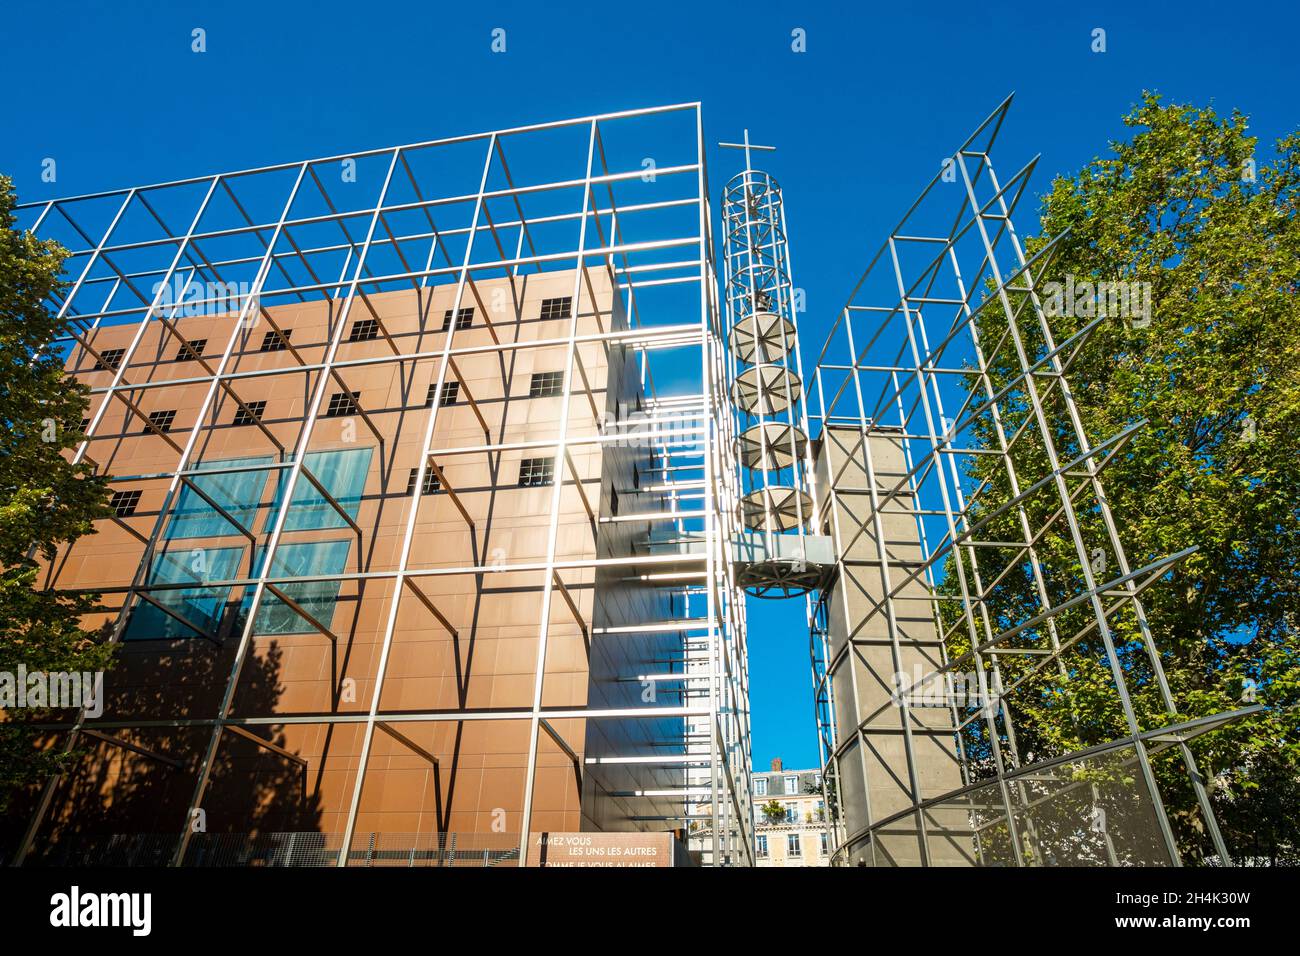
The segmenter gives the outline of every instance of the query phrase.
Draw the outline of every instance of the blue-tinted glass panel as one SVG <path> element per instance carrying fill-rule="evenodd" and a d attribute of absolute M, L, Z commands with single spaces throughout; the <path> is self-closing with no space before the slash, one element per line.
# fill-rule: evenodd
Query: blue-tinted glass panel
<path fill-rule="evenodd" d="M 193 483 L 216 502 L 247 529 L 251 530 L 269 473 L 263 470 L 198 476 L 192 478 Z M 210 537 L 243 533 L 188 486 L 183 487 L 165 534 L 168 539 Z M 273 464 L 272 457 L 254 457 L 198 463 L 196 470 Z"/>
<path fill-rule="evenodd" d="M 307 453 L 303 463 L 330 493 L 349 516 L 356 520 L 373 452 L 372 446 L 363 448 Z M 286 531 L 348 528 L 346 521 L 305 476 L 299 476 L 285 524 Z"/>
<path fill-rule="evenodd" d="M 190 627 L 146 601 L 137 599 L 123 636 L 123 640 L 174 639 L 214 636 L 232 589 L 228 587 L 209 588 L 197 587 L 151 591 L 150 596 L 194 625 Z M 155 556 L 148 579 L 149 584 L 201 583 L 236 579 L 246 548 L 198 548 L 190 550 L 183 547 Z"/>
<path fill-rule="evenodd" d="M 276 548 L 274 565 L 268 574 L 270 578 L 337 574 L 345 572 L 351 540 L 336 541 L 300 543 L 282 543 Z M 286 584 L 277 586 L 296 603 L 327 627 L 331 627 L 341 582 L 335 580 Z M 255 633 L 261 635 L 318 633 L 314 627 L 292 608 L 268 591 L 264 596 L 257 618 Z M 259 563 L 263 552 L 259 552 Z"/>

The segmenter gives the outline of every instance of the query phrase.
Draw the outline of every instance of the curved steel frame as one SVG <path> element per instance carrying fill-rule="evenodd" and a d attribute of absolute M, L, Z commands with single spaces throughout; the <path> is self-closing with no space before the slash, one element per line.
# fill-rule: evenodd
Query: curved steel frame
<path fill-rule="evenodd" d="M 836 727 L 835 694 L 857 694 L 857 668 L 849 667 L 851 685 L 834 687 L 830 674 L 867 642 L 852 635 L 833 653 L 828 638 L 829 601 L 847 601 L 851 540 L 836 540 L 838 586 L 808 597 L 815 710 L 828 806 L 835 807 L 835 862 L 846 864 L 850 847 L 876 848 L 871 836 L 903 817 L 913 817 L 923 864 L 931 860 L 926 844 L 926 810 L 987 784 L 996 788 L 1002 825 L 1013 831 L 1013 805 L 1024 799 L 1024 781 L 1041 767 L 1017 747 L 1015 700 L 1020 681 L 1003 688 L 1000 655 L 1028 654 L 1064 673 L 1064 655 L 1087 634 L 1099 636 L 1129 734 L 1099 750 L 1134 747 L 1133 764 L 1151 798 L 1161 844 L 1173 864 L 1181 862 L 1150 760 L 1156 747 L 1174 746 L 1197 797 L 1204 824 L 1221 860 L 1229 859 L 1200 773 L 1181 727 L 1141 728 L 1111 630 L 1118 614 L 1133 614 L 1167 714 L 1177 712 L 1139 595 L 1195 549 L 1187 549 L 1132 569 L 1101 484 L 1100 473 L 1133 433 L 1132 428 L 1097 444 L 1088 438 L 1065 374 L 1097 322 L 1061 342 L 1053 335 L 1038 289 L 1056 243 L 1027 258 L 1011 219 L 1037 160 L 1001 182 L 989 155 L 1010 105 L 1010 96 L 948 158 L 869 263 L 821 350 L 810 393 L 817 433 L 836 427 L 857 431 L 870 474 L 869 438 L 890 434 L 903 444 L 907 473 L 899 480 L 869 479 L 873 517 L 854 536 L 873 537 L 879 554 L 889 554 L 879 515 L 892 501 L 908 500 L 923 558 L 918 566 L 887 559 L 877 563 L 879 605 L 896 663 L 903 638 L 897 619 L 908 612 L 903 588 L 920 580 L 927 593 L 943 661 L 923 680 L 948 678 L 960 667 L 973 667 L 981 698 L 996 706 L 953 707 L 954 747 L 967 786 L 940 796 L 925 794 L 919 781 L 914 734 L 923 732 L 904 693 L 892 696 L 899 719 L 889 734 L 902 737 L 904 761 L 891 769 L 904 781 L 912 805 L 900 813 L 871 814 L 869 788 L 865 821 L 845 822 L 841 802 L 830 798 L 848 774 L 867 771 L 844 762 L 847 751 L 868 746 L 884 707 L 850 727 Z M 998 459 L 1012 498 L 997 513 L 1015 512 L 1022 535 L 1015 541 L 990 541 L 981 533 L 989 518 L 972 510 L 989 495 L 987 483 L 971 488 L 963 464 L 979 454 Z M 982 597 L 1013 569 L 1030 567 L 1038 605 L 1015 627 L 1001 626 Z M 1052 597 L 1048 574 L 1073 571 L 1045 568 L 1038 544 L 1049 530 L 1069 536 L 1081 576 L 1074 594 Z M 979 722 L 990 744 L 992 768 L 979 782 L 966 762 L 961 736 Z M 1010 449 L 1029 440 L 1046 448 L 1047 472 L 1018 474 Z M 1009 329 L 995 342 L 980 341 L 978 315 L 992 303 L 1009 316 Z M 1004 429 L 1000 404 L 1012 388 L 1022 391 L 1029 410 L 1020 428 Z M 1053 495 L 1057 506 L 1046 526 L 1032 527 L 1025 501 L 1033 494 Z M 1082 508 L 1096 509 L 1104 529 L 1103 540 L 1087 540 L 1079 518 Z M 968 430 L 983 415 L 996 439 L 994 447 L 975 447 Z M 1070 635 L 1057 628 L 1064 611 L 1086 609 L 1088 624 Z M 940 595 L 936 575 L 950 556 L 959 595 Z M 1009 356 L 1018 372 L 997 391 L 989 368 Z M 972 649 L 959 660 L 947 659 L 946 640 L 959 631 Z M 833 479 L 823 493 L 822 511 L 833 516 L 842 505 Z M 1113 557 L 1113 573 L 1093 572 L 1097 546 Z M 1249 708 L 1196 723 L 1198 732 L 1254 710 Z M 939 605 L 954 600 L 958 621 L 945 630 Z M 1017 838 L 1011 846 L 1016 865 L 1029 862 Z M 1061 424 L 1077 454 L 1062 454 Z M 1011 640 L 1033 636 L 1034 647 Z"/>

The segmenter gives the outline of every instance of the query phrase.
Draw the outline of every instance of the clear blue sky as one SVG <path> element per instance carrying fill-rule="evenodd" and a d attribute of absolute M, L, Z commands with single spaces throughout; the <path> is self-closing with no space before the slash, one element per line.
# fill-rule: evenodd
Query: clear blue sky
<path fill-rule="evenodd" d="M 1053 174 L 1075 170 L 1122 132 L 1120 117 L 1147 87 L 1175 100 L 1246 111 L 1263 146 L 1300 125 L 1296 44 L 1300 15 L 1297 3 L 899 4 L 687 3 L 665 0 L 651 4 L 260 2 L 56 3 L 9 0 L 2 14 L 7 82 L 0 169 L 14 177 L 22 200 L 33 200 L 639 106 L 701 100 L 709 141 L 738 138 L 743 127 L 780 150 L 763 158 L 785 188 L 797 284 L 807 289 L 804 347 L 815 351 L 870 253 L 951 149 L 1011 90 L 1017 95 L 999 150 L 1004 167 L 1043 153 L 1036 185 L 1041 192 Z M 782 755 L 788 767 L 816 762 L 802 601 L 752 608 L 751 663 L 756 764 Z M 736 168 L 736 154 L 710 156 L 711 187 L 716 191 Z M 190 33 L 197 26 L 207 30 L 207 54 L 192 54 Z M 58 160 L 57 185 L 39 181 L 44 157 Z M 507 54 L 490 53 L 490 31 L 507 30 Z M 1091 30 L 1107 30 L 1107 53 L 1091 53 Z M 791 52 L 791 30 L 806 30 L 807 53 Z"/>

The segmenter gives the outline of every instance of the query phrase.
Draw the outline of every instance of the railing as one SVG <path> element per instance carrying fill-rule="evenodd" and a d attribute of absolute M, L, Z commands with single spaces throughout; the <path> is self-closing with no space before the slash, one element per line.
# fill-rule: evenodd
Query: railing
<path fill-rule="evenodd" d="M 760 819 L 756 821 L 756 828 L 779 828 L 824 829 L 826 825 L 826 820 L 815 818 L 811 820 L 803 819 L 792 821 L 783 818 L 775 821 Z"/>

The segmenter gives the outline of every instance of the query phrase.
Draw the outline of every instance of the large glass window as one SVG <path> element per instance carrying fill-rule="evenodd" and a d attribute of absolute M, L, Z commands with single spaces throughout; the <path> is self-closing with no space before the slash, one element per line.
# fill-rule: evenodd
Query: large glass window
<path fill-rule="evenodd" d="M 270 468 L 263 470 L 252 470 L 192 476 L 192 483 L 251 532 Z M 165 534 L 168 539 L 226 536 L 242 533 L 189 486 L 183 486 Z M 247 467 L 272 464 L 272 457 L 254 457 L 197 463 L 195 470 Z"/>
<path fill-rule="evenodd" d="M 214 636 L 232 588 L 228 587 L 203 587 L 156 590 L 149 592 L 151 598 L 191 623 L 191 627 L 145 600 L 137 599 L 123 635 L 123 640 L 180 639 Z M 182 547 L 154 556 L 148 579 L 149 584 L 202 584 L 213 581 L 231 580 L 237 577 L 245 548 L 198 548 L 189 550 Z"/>
<path fill-rule="evenodd" d="M 352 519 L 356 518 L 365 486 L 373 451 L 372 446 L 361 448 L 307 453 L 304 464 Z M 346 528 L 347 523 L 334 507 L 323 497 L 312 482 L 304 476 L 299 476 L 285 524 L 286 531 Z"/>
<path fill-rule="evenodd" d="M 344 573 L 351 543 L 346 540 L 319 542 L 282 543 L 276 548 L 274 563 L 266 575 L 270 578 L 330 575 Z M 341 582 L 337 580 L 283 583 L 277 587 L 326 627 L 331 627 Z M 255 630 L 258 635 L 317 633 L 316 629 L 303 617 L 268 590 L 259 609 Z M 259 551 L 258 564 L 262 564 L 264 552 Z M 245 608 L 251 601 L 251 593 L 246 597 Z"/>

